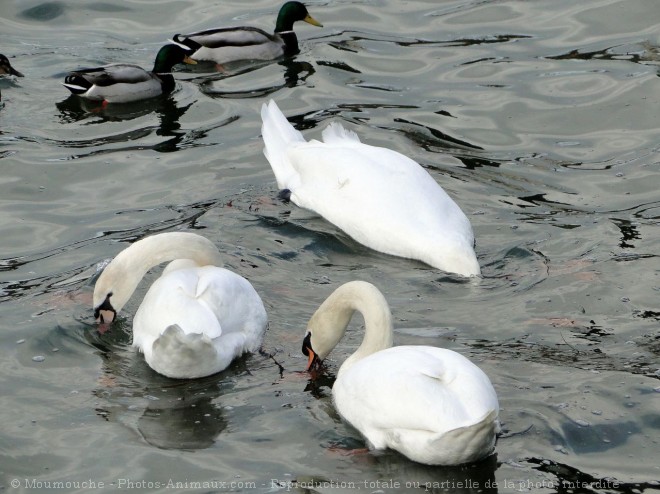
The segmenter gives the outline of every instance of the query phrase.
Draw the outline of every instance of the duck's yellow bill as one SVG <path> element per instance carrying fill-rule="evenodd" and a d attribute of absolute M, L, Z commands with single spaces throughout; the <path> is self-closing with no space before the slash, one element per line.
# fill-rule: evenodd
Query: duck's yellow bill
<path fill-rule="evenodd" d="M 189 64 L 197 64 L 197 61 L 193 59 L 186 55 L 184 58 L 184 63 Z"/>
<path fill-rule="evenodd" d="M 303 21 L 315 26 L 319 27 L 323 27 L 323 25 L 319 22 L 315 20 L 312 16 L 308 14 L 303 20 Z"/>

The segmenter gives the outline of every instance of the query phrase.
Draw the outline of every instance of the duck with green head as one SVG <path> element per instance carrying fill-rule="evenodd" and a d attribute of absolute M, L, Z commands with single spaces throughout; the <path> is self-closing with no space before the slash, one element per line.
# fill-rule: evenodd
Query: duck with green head
<path fill-rule="evenodd" d="M 317 21 L 309 14 L 305 5 L 297 1 L 289 1 L 282 6 L 279 12 L 274 33 L 270 34 L 258 28 L 245 26 L 241 27 L 219 28 L 187 34 L 176 34 L 173 39 L 177 42 L 190 47 L 193 51 L 190 58 L 200 61 L 210 61 L 221 64 L 239 60 L 270 60 L 285 56 L 293 55 L 299 52 L 297 36 L 293 30 L 293 26 L 296 21 L 303 21 L 322 28 L 322 24 Z"/>
<path fill-rule="evenodd" d="M 162 47 L 157 54 L 152 72 L 134 64 L 120 63 L 85 69 L 70 72 L 66 77 L 63 85 L 74 94 L 86 99 L 108 103 L 126 103 L 155 97 L 172 92 L 175 87 L 175 81 L 171 72 L 174 65 L 181 63 L 196 63 L 188 57 L 190 49 L 184 45 L 176 44 L 169 44 Z"/>

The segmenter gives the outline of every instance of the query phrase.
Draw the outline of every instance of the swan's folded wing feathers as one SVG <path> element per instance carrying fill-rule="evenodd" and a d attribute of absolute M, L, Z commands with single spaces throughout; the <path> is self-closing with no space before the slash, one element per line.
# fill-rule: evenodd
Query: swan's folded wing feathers
<path fill-rule="evenodd" d="M 263 104 L 261 110 L 262 122 L 262 135 L 265 147 L 264 154 L 271 165 L 280 189 L 287 188 L 293 191 L 298 184 L 297 180 L 297 173 L 292 167 L 288 157 L 288 149 L 297 143 L 304 143 L 306 142 L 302 134 L 291 125 L 280 111 L 275 102 L 271 100 L 268 104 Z"/>
<path fill-rule="evenodd" d="M 199 278 L 197 290 L 197 300 L 208 308 L 221 323 L 222 329 L 222 337 L 226 338 L 233 334 L 243 334 L 248 345 L 244 350 L 248 351 L 255 351 L 260 347 L 263 336 L 263 329 L 267 323 L 267 315 L 262 300 L 252 285 L 243 277 L 226 269 L 209 266 L 198 268 Z"/>
<path fill-rule="evenodd" d="M 357 134 L 351 130 L 344 128 L 339 122 L 331 122 L 322 132 L 323 141 L 327 144 L 338 144 L 342 143 L 346 144 L 350 142 L 361 142 Z"/>
<path fill-rule="evenodd" d="M 361 230 L 370 225 L 375 228 L 378 223 L 387 228 L 397 227 L 414 232 L 424 228 L 415 219 L 426 210 L 422 202 L 429 196 L 435 197 L 437 191 L 442 192 L 427 174 L 415 185 L 411 183 L 411 175 L 416 173 L 407 166 L 396 166 L 391 163 L 391 152 L 377 148 L 375 153 L 351 146 L 341 146 L 307 143 L 290 147 L 287 155 L 291 170 L 290 175 L 296 178 L 298 187 L 289 187 L 293 193 L 292 199 L 297 205 L 317 212 L 333 223 L 352 235 L 350 223 L 354 222 L 356 230 Z"/>
<path fill-rule="evenodd" d="M 394 429 L 424 430 L 436 433 L 444 433 L 459 427 L 463 427 L 481 419 L 493 409 L 497 408 L 497 398 L 488 394 L 484 396 L 481 392 L 491 387 L 489 381 L 484 388 L 479 376 L 475 386 L 472 377 L 475 368 L 482 374 L 471 362 L 452 352 L 441 349 L 439 353 L 425 351 L 423 347 L 396 347 L 374 354 L 356 363 L 341 376 L 340 392 L 348 396 L 352 403 L 359 403 L 360 410 L 354 410 L 355 417 L 346 417 L 349 421 L 365 419 L 373 426 L 383 430 Z M 462 379 L 464 373 L 470 374 L 467 380 Z M 458 365 L 461 372 L 455 371 Z"/>
<path fill-rule="evenodd" d="M 170 272 L 156 280 L 148 290 L 134 318 L 134 327 L 151 328 L 147 334 L 143 331 L 134 332 L 134 346 L 148 348 L 155 339 L 168 327 L 172 325 L 177 325 L 187 334 L 205 334 L 212 339 L 216 338 L 224 333 L 220 323 L 212 311 L 208 306 L 197 299 L 198 281 L 198 275 L 195 269 L 181 269 Z"/>

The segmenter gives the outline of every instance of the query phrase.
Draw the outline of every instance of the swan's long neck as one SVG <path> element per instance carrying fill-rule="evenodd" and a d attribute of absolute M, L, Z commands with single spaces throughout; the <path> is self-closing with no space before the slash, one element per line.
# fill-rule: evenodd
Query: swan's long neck
<path fill-rule="evenodd" d="M 393 327 L 391 311 L 386 300 L 380 291 L 371 284 L 360 281 L 353 281 L 338 288 L 319 308 L 310 321 L 309 327 L 319 345 L 319 355 L 322 359 L 342 338 L 353 315 L 356 311 L 361 313 L 365 322 L 365 332 L 363 340 L 360 346 L 344 363 L 340 369 L 340 373 L 359 360 L 375 352 L 391 347 L 393 343 Z M 314 335 L 314 328 L 317 323 L 320 330 Z"/>
<path fill-rule="evenodd" d="M 113 307 L 118 313 L 130 298 L 141 280 L 149 269 L 162 263 L 177 259 L 192 259 L 198 266 L 211 265 L 222 265 L 219 256 L 219 252 L 213 243 L 204 237 L 196 234 L 184 232 L 170 232 L 145 238 L 133 244 L 118 254 L 107 266 L 97 281 L 94 292 L 94 307 L 98 307 L 109 293 L 113 293 L 110 300 Z"/>

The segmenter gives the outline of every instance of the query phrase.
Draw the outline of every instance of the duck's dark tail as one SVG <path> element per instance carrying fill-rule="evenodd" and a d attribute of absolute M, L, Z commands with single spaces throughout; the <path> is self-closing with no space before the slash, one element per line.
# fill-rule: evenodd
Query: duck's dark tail
<path fill-rule="evenodd" d="M 189 38 L 184 35 L 179 34 L 175 34 L 172 39 L 177 43 L 188 47 L 191 51 L 193 53 L 201 48 L 202 46 L 201 44 Z"/>
<path fill-rule="evenodd" d="M 77 73 L 71 73 L 65 77 L 64 86 L 68 89 L 74 94 L 78 95 L 83 94 L 91 88 L 92 84 Z"/>

